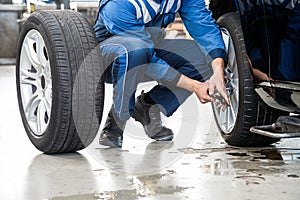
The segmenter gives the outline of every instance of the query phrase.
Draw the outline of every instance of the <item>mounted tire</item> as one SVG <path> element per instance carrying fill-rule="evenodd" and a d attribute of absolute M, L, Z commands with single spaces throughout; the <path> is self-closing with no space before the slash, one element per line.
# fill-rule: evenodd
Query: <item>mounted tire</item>
<path fill-rule="evenodd" d="M 231 105 L 223 112 L 217 108 L 218 101 L 213 103 L 212 104 L 215 120 L 223 138 L 229 145 L 238 146 L 263 146 L 271 144 L 278 141 L 280 139 L 276 139 L 251 133 L 250 128 L 256 125 L 264 125 L 274 123 L 278 117 L 283 113 L 278 110 L 269 107 L 259 99 L 254 90 L 253 81 L 248 62 L 242 29 L 239 18 L 237 13 L 231 12 L 220 17 L 217 22 L 220 27 L 228 55 L 228 64 L 225 68 L 226 88 L 228 94 L 231 102 Z"/>
<path fill-rule="evenodd" d="M 104 87 L 103 83 L 100 79 L 102 72 L 102 64 L 98 44 L 92 29 L 85 17 L 79 13 L 72 11 L 40 11 L 32 14 L 23 25 L 19 38 L 16 71 L 17 96 L 22 120 L 28 137 L 36 148 L 45 153 L 57 153 L 72 152 L 83 149 L 93 141 L 98 131 L 102 116 L 104 99 Z"/>

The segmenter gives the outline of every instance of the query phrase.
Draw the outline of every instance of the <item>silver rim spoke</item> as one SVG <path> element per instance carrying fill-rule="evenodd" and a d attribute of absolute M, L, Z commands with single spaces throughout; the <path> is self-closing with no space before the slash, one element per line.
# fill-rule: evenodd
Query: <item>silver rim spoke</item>
<path fill-rule="evenodd" d="M 35 111 L 36 107 L 37 107 L 40 100 L 41 100 L 38 95 L 39 94 L 35 93 L 28 99 L 26 106 L 24 108 L 25 113 L 28 113 L 28 118 L 32 119 L 33 118 L 30 114 L 30 113 Z"/>
<path fill-rule="evenodd" d="M 46 110 L 47 110 L 45 106 L 44 101 L 41 101 L 37 109 L 37 131 L 40 132 L 46 127 L 47 123 L 45 122 L 46 114 Z"/>
<path fill-rule="evenodd" d="M 229 110 L 230 116 L 231 118 L 230 119 L 232 123 L 231 122 L 231 126 L 236 120 L 236 113 L 232 105 L 231 107 L 230 105 Z"/>
<path fill-rule="evenodd" d="M 28 37 L 24 39 L 23 47 L 22 48 L 24 47 L 24 51 L 21 52 L 26 54 L 27 58 L 31 64 L 35 69 L 39 69 L 40 63 L 37 56 L 37 53 L 35 52 L 33 47 L 34 41 Z"/>
<path fill-rule="evenodd" d="M 41 63 L 41 67 L 45 67 L 47 64 L 47 60 L 44 53 L 44 49 L 45 45 L 43 39 L 41 37 L 37 37 L 37 55 L 38 59 Z"/>
<path fill-rule="evenodd" d="M 20 79 L 20 86 L 22 102 L 26 118 L 29 125 L 33 133 L 36 137 L 43 135 L 47 128 L 49 124 L 51 114 L 52 102 L 52 84 L 50 63 L 48 57 L 47 51 L 44 40 L 38 31 L 31 29 L 27 34 L 24 39 L 21 51 L 19 75 Z"/>
<path fill-rule="evenodd" d="M 232 105 L 230 106 L 233 110 L 235 114 L 237 114 L 238 108 L 238 96 L 236 94 L 237 92 L 233 92 L 236 93 L 232 95 L 230 95 L 230 100 Z"/>
<path fill-rule="evenodd" d="M 50 116 L 51 110 L 51 104 L 52 96 L 51 91 L 52 93 L 52 88 L 47 90 L 46 89 L 45 96 L 45 103 L 46 109 L 48 116 Z"/>
<path fill-rule="evenodd" d="M 37 80 L 38 76 L 37 73 L 33 73 L 28 71 L 29 70 L 24 69 L 20 69 L 21 77 L 21 84 L 27 84 L 32 85 L 36 87 L 38 87 L 38 83 Z"/>
<path fill-rule="evenodd" d="M 234 61 L 233 61 L 231 66 L 236 66 L 233 68 L 232 77 L 233 79 L 238 80 L 238 72 L 236 58 L 234 58 Z"/>
<path fill-rule="evenodd" d="M 228 130 L 231 124 L 230 111 L 230 109 L 226 109 L 225 113 L 226 111 L 226 129 Z"/>

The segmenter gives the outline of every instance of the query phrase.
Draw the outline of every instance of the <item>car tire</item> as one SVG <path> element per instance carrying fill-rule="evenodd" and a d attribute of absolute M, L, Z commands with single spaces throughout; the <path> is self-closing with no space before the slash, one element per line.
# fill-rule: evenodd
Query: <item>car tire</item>
<path fill-rule="evenodd" d="M 225 68 L 226 89 L 232 104 L 224 111 L 224 112 L 217 108 L 218 101 L 212 103 L 215 120 L 223 138 L 229 145 L 238 146 L 246 146 L 250 147 L 270 145 L 280 140 L 256 134 L 250 132 L 250 127 L 257 125 L 264 125 L 274 123 L 276 120 L 283 112 L 269 107 L 263 102 L 259 98 L 255 92 L 252 75 L 249 67 L 242 29 L 239 17 L 236 12 L 230 12 L 220 17 L 217 22 L 221 30 L 227 51 L 228 57 L 228 64 Z"/>
<path fill-rule="evenodd" d="M 16 75 L 17 95 L 21 117 L 27 134 L 34 146 L 39 150 L 45 153 L 62 153 L 78 151 L 88 146 L 94 139 L 98 131 L 102 116 L 104 99 L 104 86 L 103 82 L 100 78 L 102 73 L 102 64 L 97 41 L 91 26 L 83 15 L 74 11 L 67 10 L 63 11 L 42 11 L 34 12 L 25 22 L 22 26 L 19 39 L 16 69 Z"/>

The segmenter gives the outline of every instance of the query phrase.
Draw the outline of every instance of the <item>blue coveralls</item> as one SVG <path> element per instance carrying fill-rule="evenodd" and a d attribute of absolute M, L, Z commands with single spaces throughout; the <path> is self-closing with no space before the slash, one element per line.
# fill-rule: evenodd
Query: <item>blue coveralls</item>
<path fill-rule="evenodd" d="M 113 98 L 115 111 L 121 120 L 125 120 L 129 119 L 133 111 L 135 102 L 135 93 L 138 83 L 150 80 L 157 80 L 159 84 L 153 88 L 148 93 L 155 103 L 160 105 L 163 113 L 167 116 L 172 115 L 176 110 L 187 98 L 192 93 L 176 86 L 181 74 L 200 81 L 205 81 L 213 74 L 210 65 L 211 60 L 218 57 L 222 58 L 226 60 L 226 54 L 224 44 L 219 29 L 211 16 L 211 12 L 206 9 L 204 0 L 102 0 L 99 6 L 98 17 L 94 26 L 94 30 L 100 44 L 100 48 L 106 70 L 104 76 L 105 81 L 113 84 Z M 176 12 L 178 11 L 185 26 L 194 40 L 182 39 L 164 39 L 164 31 L 161 29 L 174 21 Z"/>

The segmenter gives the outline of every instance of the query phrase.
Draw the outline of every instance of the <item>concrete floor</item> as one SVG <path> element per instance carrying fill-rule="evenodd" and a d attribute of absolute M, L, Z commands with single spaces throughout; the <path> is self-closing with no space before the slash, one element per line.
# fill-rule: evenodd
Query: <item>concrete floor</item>
<path fill-rule="evenodd" d="M 175 199 L 236 200 L 252 200 L 256 199 L 273 200 L 284 199 L 288 200 L 299 199 L 300 193 L 300 139 L 286 139 L 272 146 L 261 148 L 236 148 L 226 145 L 219 136 L 209 105 L 200 105 L 193 96 L 170 118 L 164 120 L 174 131 L 176 136 L 173 142 L 162 143 L 154 142 L 144 136 L 142 128 L 131 119 L 127 125 L 125 132 L 124 145 L 122 149 L 106 149 L 98 144 L 98 138 L 86 149 L 73 154 L 53 155 L 45 155 L 34 148 L 27 137 L 22 124 L 18 109 L 16 94 L 14 72 L 14 66 L 0 66 L 0 198 L 4 200 L 40 200 L 44 199 L 61 200 L 119 199 L 138 199 L 142 200 L 155 199 Z M 107 113 L 108 102 L 106 102 L 105 113 Z"/>

